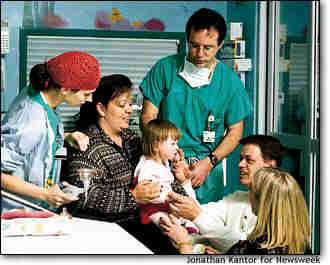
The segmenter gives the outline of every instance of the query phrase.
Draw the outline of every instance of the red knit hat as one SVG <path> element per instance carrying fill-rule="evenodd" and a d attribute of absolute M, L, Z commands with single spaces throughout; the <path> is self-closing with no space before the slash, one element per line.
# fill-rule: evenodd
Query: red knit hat
<path fill-rule="evenodd" d="M 98 86 L 100 79 L 100 65 L 97 59 L 93 56 L 85 52 L 77 51 L 71 51 L 69 52 L 65 52 L 51 59 L 47 63 L 47 69 L 50 75 L 54 81 L 62 87 L 74 90 L 94 90 Z"/>

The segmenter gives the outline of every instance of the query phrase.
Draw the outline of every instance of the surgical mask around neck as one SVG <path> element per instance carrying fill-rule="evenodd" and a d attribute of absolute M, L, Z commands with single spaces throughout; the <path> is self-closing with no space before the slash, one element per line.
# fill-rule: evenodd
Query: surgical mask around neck
<path fill-rule="evenodd" d="M 194 88 L 202 86 L 207 85 L 210 83 L 211 79 L 211 72 L 212 72 L 210 68 L 203 67 L 203 68 L 196 67 L 194 64 L 185 59 L 185 62 L 183 71 L 178 74 L 183 78 L 183 79 L 187 81 L 190 86 Z"/>

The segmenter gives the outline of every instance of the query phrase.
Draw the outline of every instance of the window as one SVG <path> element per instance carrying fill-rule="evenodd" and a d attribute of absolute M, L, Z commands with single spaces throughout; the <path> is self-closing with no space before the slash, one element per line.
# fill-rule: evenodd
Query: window
<path fill-rule="evenodd" d="M 130 78 L 133 84 L 134 106 L 134 110 L 131 121 L 131 128 L 139 133 L 139 116 L 142 105 L 142 96 L 139 90 L 139 85 L 146 74 L 158 59 L 173 54 L 184 52 L 185 46 L 179 43 L 185 44 L 185 38 L 184 33 L 135 32 L 131 31 L 129 32 L 117 31 L 117 32 L 93 30 L 39 30 L 29 30 L 23 29 L 21 32 L 21 42 L 22 68 L 20 88 L 22 89 L 28 82 L 29 73 L 31 68 L 36 64 L 42 63 L 51 58 L 66 51 L 75 50 L 85 51 L 93 55 L 99 60 L 101 67 L 101 76 L 113 74 L 125 74 Z M 64 103 L 59 106 L 57 110 L 61 117 L 64 124 L 65 131 L 72 131 L 74 124 L 74 115 L 79 112 L 79 107 L 71 107 Z"/>

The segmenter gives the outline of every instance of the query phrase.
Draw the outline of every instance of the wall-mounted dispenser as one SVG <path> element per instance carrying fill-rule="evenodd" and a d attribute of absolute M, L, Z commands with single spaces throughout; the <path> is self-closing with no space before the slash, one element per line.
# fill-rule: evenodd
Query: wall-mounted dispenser
<path fill-rule="evenodd" d="M 1 54 L 5 54 L 9 53 L 9 31 L 8 22 L 5 22 L 1 21 Z"/>

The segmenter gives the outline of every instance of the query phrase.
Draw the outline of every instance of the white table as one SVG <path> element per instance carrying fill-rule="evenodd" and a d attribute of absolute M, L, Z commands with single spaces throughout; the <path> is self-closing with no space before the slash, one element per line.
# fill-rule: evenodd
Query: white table
<path fill-rule="evenodd" d="M 68 235 L 54 236 L 35 236 L 13 237 L 5 237 L 1 234 L 1 254 L 153 254 L 150 250 L 118 225 L 114 223 L 104 222 L 77 218 L 73 218 L 72 234 Z"/>

